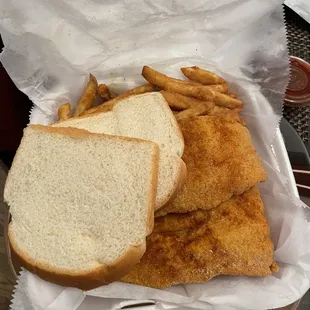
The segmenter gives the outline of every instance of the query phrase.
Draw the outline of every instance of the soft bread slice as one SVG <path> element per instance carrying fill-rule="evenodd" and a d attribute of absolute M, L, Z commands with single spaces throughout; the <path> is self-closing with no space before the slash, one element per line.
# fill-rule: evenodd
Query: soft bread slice
<path fill-rule="evenodd" d="M 52 126 L 61 127 L 74 127 L 84 129 L 96 133 L 101 133 L 139 138 L 155 142 L 159 145 L 160 149 L 158 184 L 155 206 L 155 210 L 157 210 L 169 202 L 178 192 L 184 184 L 186 175 L 186 165 L 180 157 L 183 153 L 184 149 L 184 142 L 182 134 L 176 121 L 167 103 L 162 95 L 154 92 L 140 95 L 132 96 L 116 103 L 113 107 L 112 111 L 98 113 L 71 119 L 53 124 Z"/>
<path fill-rule="evenodd" d="M 76 287 L 87 290 L 118 279 L 129 271 L 140 259 L 145 251 L 145 238 L 153 230 L 154 214 L 153 209 L 157 185 L 157 175 L 159 151 L 157 144 L 148 141 L 116 136 L 93 134 L 83 130 L 71 128 L 56 128 L 36 125 L 27 127 L 7 179 L 3 197 L 10 207 L 12 218 L 9 228 L 9 238 L 14 255 L 18 256 L 23 266 L 46 280 L 62 285 Z"/>
<path fill-rule="evenodd" d="M 151 92 L 143 94 L 131 96 L 117 102 L 113 106 L 109 107 L 109 111 L 90 114 L 55 123 L 53 126 L 74 126 L 94 132 L 103 132 L 108 134 L 112 134 L 131 137 L 155 142 L 159 145 L 160 149 L 175 153 L 182 157 L 184 150 L 184 141 L 182 133 L 176 120 L 168 104 L 160 92 Z M 85 125 L 85 119 L 91 122 L 91 125 Z M 102 115 L 106 116 L 105 123 L 102 122 Z"/>

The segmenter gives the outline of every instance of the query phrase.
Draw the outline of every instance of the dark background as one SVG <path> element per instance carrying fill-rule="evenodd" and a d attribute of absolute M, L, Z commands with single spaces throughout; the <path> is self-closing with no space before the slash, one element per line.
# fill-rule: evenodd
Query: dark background
<path fill-rule="evenodd" d="M 5 165 L 9 167 L 11 163 L 22 136 L 23 129 L 29 123 L 29 114 L 32 103 L 27 96 L 18 90 L 3 67 L 0 62 L 0 137 L 0 158 L 4 163 Z M 4 47 L 0 36 L 0 51 Z"/>

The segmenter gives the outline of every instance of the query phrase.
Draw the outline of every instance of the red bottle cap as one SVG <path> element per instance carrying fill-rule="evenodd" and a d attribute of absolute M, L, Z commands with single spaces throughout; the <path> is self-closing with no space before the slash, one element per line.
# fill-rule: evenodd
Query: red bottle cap
<path fill-rule="evenodd" d="M 310 64 L 302 59 L 294 56 L 290 56 L 291 66 L 291 77 L 289 85 L 286 92 L 285 103 L 291 106 L 300 106 L 310 104 Z"/>

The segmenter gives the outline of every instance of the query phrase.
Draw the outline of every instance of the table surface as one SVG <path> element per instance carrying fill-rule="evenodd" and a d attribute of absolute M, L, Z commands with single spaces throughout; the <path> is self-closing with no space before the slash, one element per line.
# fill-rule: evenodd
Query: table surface
<path fill-rule="evenodd" d="M 287 31 L 288 47 L 290 55 L 296 56 L 301 58 L 310 63 L 310 24 L 308 23 L 288 7 L 285 7 L 285 12 Z M 296 108 L 284 106 L 283 116 L 288 120 L 300 136 L 308 148 L 309 153 L 310 139 L 310 105 L 302 107 Z"/>

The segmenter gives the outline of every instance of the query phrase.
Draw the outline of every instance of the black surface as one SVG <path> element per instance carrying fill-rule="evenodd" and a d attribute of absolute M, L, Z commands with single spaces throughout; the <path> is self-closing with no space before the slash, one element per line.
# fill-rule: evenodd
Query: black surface
<path fill-rule="evenodd" d="M 8 168 L 10 167 L 17 148 L 20 142 L 22 136 L 23 130 L 29 122 L 29 113 L 32 103 L 25 94 L 18 90 L 17 88 L 6 72 L 1 63 L 0 64 L 0 88 L 1 96 L 0 127 L 0 158 Z M 2 51 L 3 43 L 0 35 L 0 51 Z"/>
<path fill-rule="evenodd" d="M 290 160 L 292 166 L 305 167 L 309 167 L 310 169 L 310 158 L 306 148 L 302 140 L 290 123 L 284 118 L 283 118 L 280 125 L 280 128 Z"/>
<path fill-rule="evenodd" d="M 285 5 L 285 14 L 287 33 L 287 39 L 289 54 L 294 56 L 299 57 L 310 63 L 310 24 L 292 10 Z M 304 143 L 309 144 L 310 120 L 310 104 L 309 106 L 299 107 L 297 108 L 285 106 L 283 113 L 284 116 L 290 123 L 295 129 L 299 135 L 302 139 Z"/>

